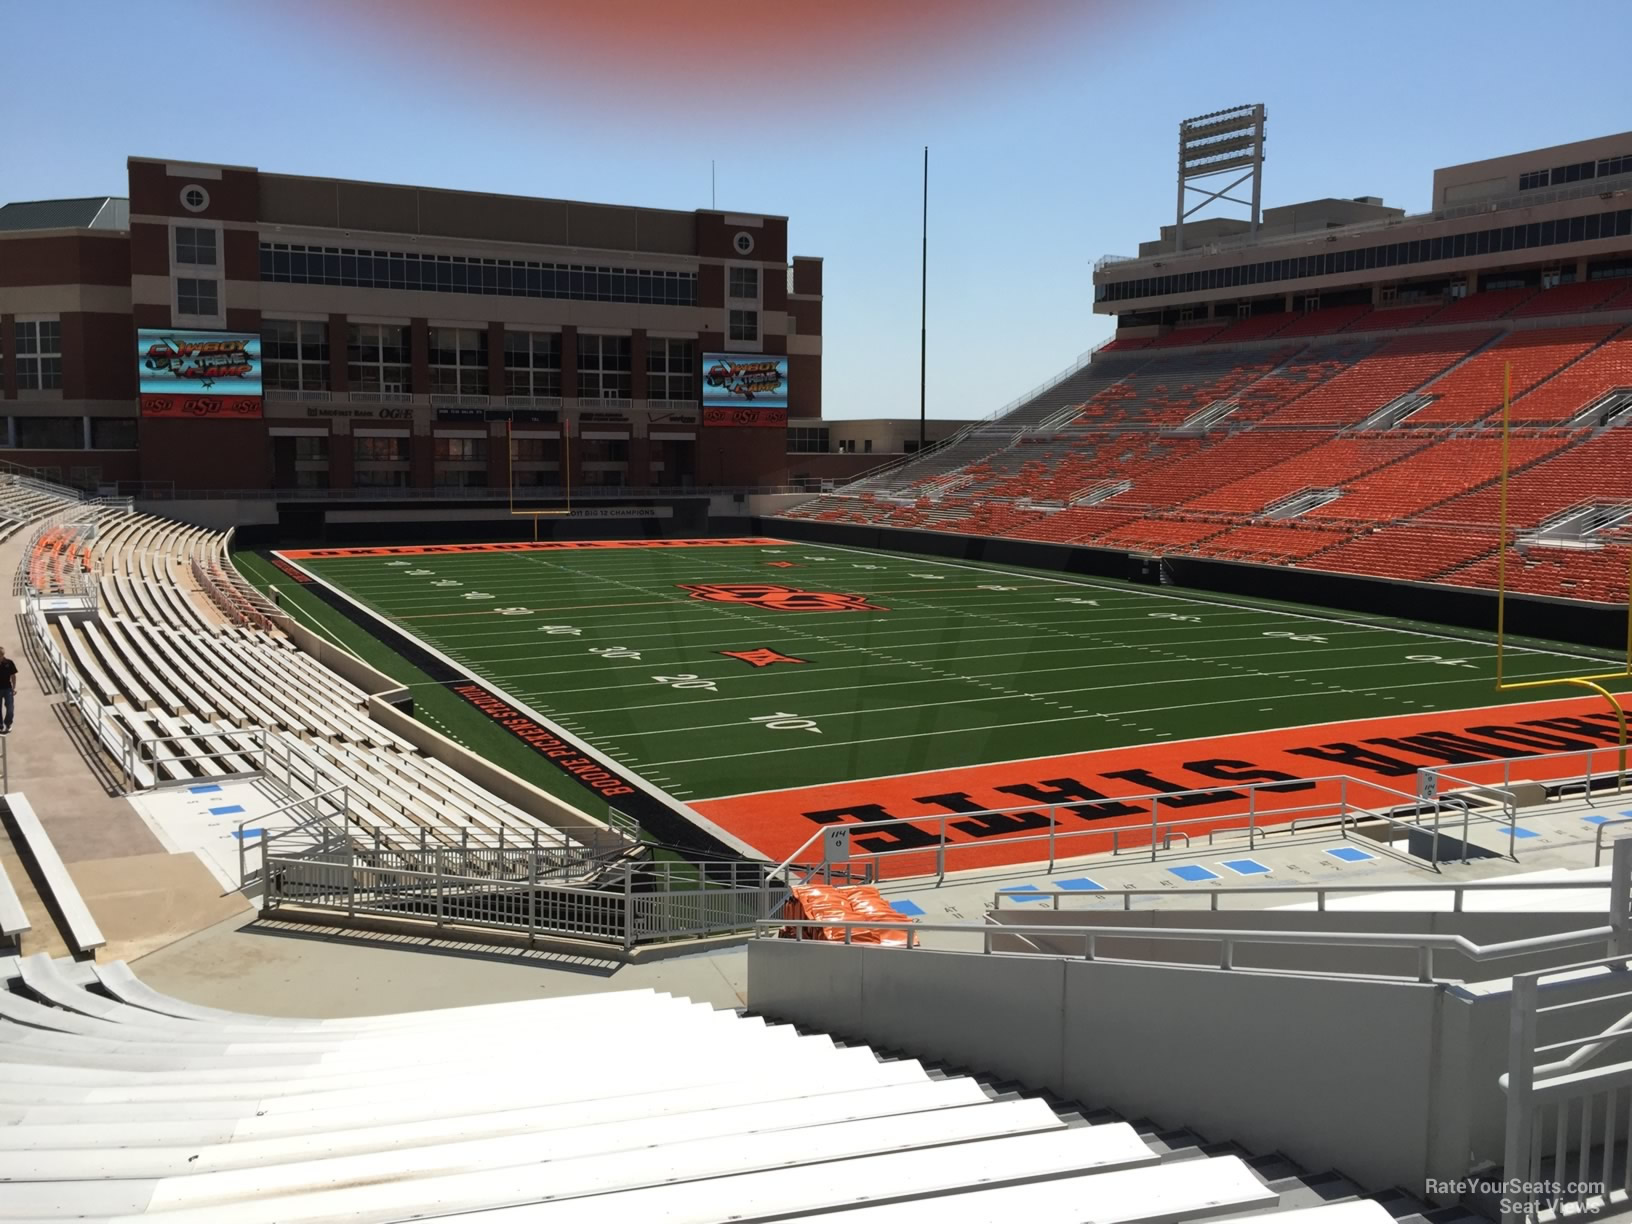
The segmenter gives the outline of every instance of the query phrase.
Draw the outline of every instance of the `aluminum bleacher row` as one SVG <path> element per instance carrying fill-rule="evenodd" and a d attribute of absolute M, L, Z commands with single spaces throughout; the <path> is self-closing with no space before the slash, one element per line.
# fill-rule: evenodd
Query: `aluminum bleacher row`
<path fill-rule="evenodd" d="M 1085 1113 L 961 1075 L 644 989 L 335 1021 L 284 1019 L 205 1008 L 154 992 L 121 963 L 78 963 L 0 955 L 0 1218 L 291 1224 L 342 1219 L 362 1224 L 483 1212 L 485 1219 L 567 1222 L 662 1219 L 672 1224 L 779 1219 L 990 1221 L 1274 1220 L 1280 1224 L 1386 1224 L 1391 1214 L 1331 1174 L 1309 1179 L 1283 1159 L 1212 1153 L 1194 1136 Z M 568 1048 L 593 1033 L 598 1049 L 642 1045 L 658 1032 L 686 1058 L 539 1058 L 539 1050 Z"/>
<path fill-rule="evenodd" d="M 370 717 L 367 694 L 302 651 L 271 625 L 270 608 L 230 570 L 224 534 L 121 509 L 100 510 L 81 548 L 100 595 L 94 615 L 48 617 L 34 604 L 28 620 L 40 645 L 131 785 L 138 789 L 259 771 L 271 775 L 297 797 L 345 790 L 353 836 L 390 848 L 432 845 L 537 847 L 573 859 L 585 848 L 541 819 L 490 793 Z"/>
<path fill-rule="evenodd" d="M 1497 290 L 1442 303 L 1346 307 L 1181 326 L 1164 335 L 1112 341 L 1087 365 L 1006 414 L 971 427 L 932 453 L 896 465 L 786 511 L 786 516 L 1239 560 L 1478 587 L 1495 585 L 1503 391 L 1511 395 L 1509 465 L 1513 528 L 1532 532 L 1572 509 L 1632 500 L 1632 279 L 1622 278 L 1552 288 Z M 1510 555 L 1507 580 L 1515 591 L 1601 601 L 1626 598 L 1625 540 L 1599 533 L 1566 550 L 1521 540 Z"/>

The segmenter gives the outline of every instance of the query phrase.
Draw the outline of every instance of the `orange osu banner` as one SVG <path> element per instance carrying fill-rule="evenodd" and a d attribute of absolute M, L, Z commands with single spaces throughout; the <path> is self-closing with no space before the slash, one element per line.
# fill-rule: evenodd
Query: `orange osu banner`
<path fill-rule="evenodd" d="M 216 420 L 238 420 L 261 419 L 263 415 L 263 400 L 258 396 L 235 396 L 168 394 L 143 394 L 140 398 L 140 413 L 143 418 L 158 418 Z"/>
<path fill-rule="evenodd" d="M 1047 840 L 1014 844 L 1014 838 L 1055 835 L 1057 857 L 1066 858 L 1151 844 L 1151 802 L 1125 802 L 1129 797 L 1171 794 L 1156 805 L 1160 838 L 1176 827 L 1195 844 L 1219 826 L 1239 827 L 1250 803 L 1263 826 L 1285 821 L 1297 810 L 1347 800 L 1348 806 L 1380 811 L 1412 803 L 1420 767 L 1444 767 L 1454 775 L 1467 762 L 1606 748 L 1619 740 L 1616 719 L 1597 697 L 1386 717 L 1103 750 L 690 802 L 699 813 L 776 862 L 786 859 L 823 827 L 849 825 L 853 856 L 908 850 L 881 864 L 887 878 L 934 872 L 944 816 L 947 871 L 1047 859 Z M 1586 768 L 1579 757 L 1514 764 L 1513 778 L 1544 780 L 1581 775 Z M 1499 784 L 1501 773 L 1487 766 L 1466 781 Z M 899 818 L 915 821 L 868 831 L 866 825 Z M 1610 768 L 1614 753 L 1599 753 L 1597 769 Z M 1351 782 L 1312 781 L 1345 776 Z M 1246 784 L 1260 784 L 1249 799 Z"/>
<path fill-rule="evenodd" d="M 703 425 L 718 427 L 747 427 L 782 428 L 787 426 L 787 410 L 783 408 L 761 408 L 718 406 L 704 406 L 703 411 Z"/>

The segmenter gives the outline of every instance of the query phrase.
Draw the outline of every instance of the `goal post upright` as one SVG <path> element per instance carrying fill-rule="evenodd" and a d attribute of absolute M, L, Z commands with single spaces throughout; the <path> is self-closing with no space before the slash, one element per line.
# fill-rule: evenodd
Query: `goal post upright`
<path fill-rule="evenodd" d="M 508 511 L 511 516 L 526 517 L 532 519 L 533 539 L 537 543 L 539 526 L 538 521 L 541 517 L 570 517 L 572 512 L 570 451 L 568 424 L 564 416 L 559 425 L 559 474 L 563 481 L 564 503 L 562 508 L 550 509 L 517 510 L 516 506 L 515 487 L 515 467 L 513 417 L 506 420 L 506 442 Z"/>

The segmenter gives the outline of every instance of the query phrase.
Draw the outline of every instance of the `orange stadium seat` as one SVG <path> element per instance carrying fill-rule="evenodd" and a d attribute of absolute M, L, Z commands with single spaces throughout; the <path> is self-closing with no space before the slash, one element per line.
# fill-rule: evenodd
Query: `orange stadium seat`
<path fill-rule="evenodd" d="M 1276 563 L 1303 560 L 1348 540 L 1350 532 L 1346 529 L 1312 525 L 1299 521 L 1290 523 L 1258 524 L 1237 527 L 1207 539 L 1195 549 L 1203 555 L 1216 558 Z"/>
<path fill-rule="evenodd" d="M 1569 366 L 1537 385 L 1512 405 L 1511 419 L 1516 423 L 1556 423 L 1566 421 L 1612 390 L 1632 386 L 1632 327 L 1613 336 Z"/>
<path fill-rule="evenodd" d="M 1344 484 L 1342 497 L 1309 513 L 1310 520 L 1341 519 L 1383 524 L 1401 520 L 1500 479 L 1500 438 L 1494 434 L 1446 438 L 1383 468 Z M 1512 439 L 1511 467 L 1524 467 L 1555 451 L 1565 443 L 1557 438 L 1529 437 Z"/>
<path fill-rule="evenodd" d="M 1208 338 L 1207 343 L 1230 343 L 1261 340 L 1276 335 L 1297 317 L 1291 313 L 1282 312 L 1238 318 Z"/>
<path fill-rule="evenodd" d="M 1452 301 L 1431 318 L 1434 324 L 1444 324 L 1492 320 L 1506 316 L 1538 291 L 1530 288 L 1514 288 L 1474 293 Z"/>
<path fill-rule="evenodd" d="M 1315 446 L 1245 479 L 1228 481 L 1188 503 L 1187 510 L 1254 514 L 1274 503 L 1307 488 L 1335 487 L 1420 449 L 1426 442 L 1425 438 L 1404 436 L 1351 435 L 1317 442 Z"/>
<path fill-rule="evenodd" d="M 1330 307 L 1303 314 L 1278 334 L 1279 338 L 1307 337 L 1328 335 L 1353 327 L 1364 319 L 1372 310 L 1371 305 L 1349 305 L 1351 306 Z"/>
<path fill-rule="evenodd" d="M 1628 570 L 1632 550 L 1622 544 L 1588 551 L 1535 547 L 1521 551 L 1517 548 L 1507 549 L 1506 589 L 1522 593 L 1623 604 L 1628 600 Z M 1498 563 L 1494 555 L 1449 574 L 1448 580 L 1458 585 L 1489 589 L 1498 587 Z"/>
<path fill-rule="evenodd" d="M 1429 304 L 1416 304 L 1401 306 L 1383 306 L 1373 310 L 1345 330 L 1352 332 L 1363 332 L 1397 330 L 1412 327 L 1425 322 L 1443 308 L 1444 303 L 1437 300 Z"/>
<path fill-rule="evenodd" d="M 1604 279 L 1556 286 L 1542 291 L 1512 312 L 1512 317 L 1516 318 L 1584 312 L 1602 308 L 1614 297 L 1629 287 L 1625 279 Z"/>
<path fill-rule="evenodd" d="M 1507 371 L 1511 369 L 1511 395 L 1516 398 L 1604 341 L 1615 330 L 1612 325 L 1514 332 L 1422 389 L 1424 393 L 1435 397 L 1432 403 L 1408 417 L 1410 425 L 1467 423 L 1480 420 L 1500 410 Z"/>
<path fill-rule="evenodd" d="M 1400 396 L 1415 390 L 1493 338 L 1494 332 L 1476 331 L 1406 335 L 1389 340 L 1364 360 L 1296 400 L 1271 418 L 1272 425 L 1301 424 L 1354 425 Z"/>
<path fill-rule="evenodd" d="M 1596 498 L 1608 501 L 1632 500 L 1632 429 L 1606 429 L 1587 440 L 1587 430 L 1551 435 L 1555 441 L 1578 442 L 1543 462 L 1516 473 L 1510 479 L 1508 493 L 1508 523 L 1514 527 L 1535 527 L 1570 507 Z M 1429 517 L 1437 522 L 1475 525 L 1493 529 L 1499 522 L 1499 484 L 1436 508 Z"/>
<path fill-rule="evenodd" d="M 1360 535 L 1322 554 L 1311 563 L 1313 568 L 1372 576 L 1425 580 L 1436 578 L 1450 570 L 1492 553 L 1498 547 L 1496 534 L 1411 526 L 1388 526 Z"/>

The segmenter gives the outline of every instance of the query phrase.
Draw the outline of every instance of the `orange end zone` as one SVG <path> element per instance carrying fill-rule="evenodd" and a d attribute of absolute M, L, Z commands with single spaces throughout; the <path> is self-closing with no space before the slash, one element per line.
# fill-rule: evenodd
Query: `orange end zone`
<path fill-rule="evenodd" d="M 350 559 L 354 558 L 412 556 L 444 554 L 581 550 L 731 547 L 777 545 L 785 542 L 774 538 L 734 538 L 730 539 L 678 539 L 512 542 L 291 550 L 278 550 L 275 555 L 291 560 Z"/>
<path fill-rule="evenodd" d="M 1412 802 L 1421 766 L 1445 766 L 1455 773 L 1458 763 L 1600 748 L 1618 743 L 1617 722 L 1600 698 L 1581 698 L 1379 718 L 1128 747 L 691 802 L 696 811 L 777 863 L 787 858 L 824 826 L 850 823 L 852 856 L 925 848 L 925 854 L 901 854 L 886 861 L 886 877 L 934 873 L 939 820 L 864 832 L 866 822 L 1011 809 L 1006 815 L 967 816 L 946 822 L 946 870 L 970 869 L 1048 859 L 1049 807 L 1054 811 L 1055 855 L 1064 858 L 1151 844 L 1151 805 L 1117 802 L 1125 797 L 1259 783 L 1280 784 L 1249 797 L 1263 824 L 1286 823 L 1301 809 L 1346 799 L 1349 805 L 1383 810 Z M 1250 803 L 1247 791 L 1228 789 L 1162 800 L 1157 816 L 1160 837 L 1179 824 L 1193 844 L 1222 825 L 1238 826 Z M 1544 780 L 1582 774 L 1586 769 L 1580 757 L 1515 765 L 1514 779 Z M 1499 784 L 1502 774 L 1487 767 L 1468 781 Z M 1598 768 L 1609 769 L 1614 756 L 1601 753 Z M 1352 782 L 1311 781 L 1345 774 Z M 1013 839 L 1030 836 L 1046 839 L 1012 845 Z"/>

